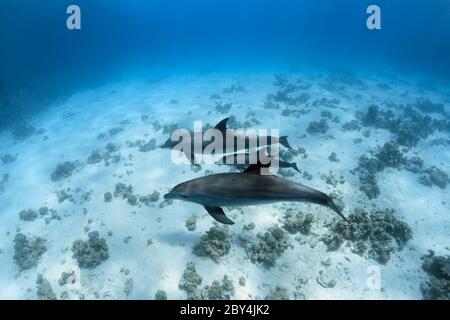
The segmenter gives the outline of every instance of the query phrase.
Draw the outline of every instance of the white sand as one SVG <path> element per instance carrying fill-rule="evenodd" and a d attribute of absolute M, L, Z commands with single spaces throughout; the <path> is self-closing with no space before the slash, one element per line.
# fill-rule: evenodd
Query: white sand
<path fill-rule="evenodd" d="M 37 135 L 17 144 L 9 133 L 3 132 L 0 137 L 0 154 L 18 154 L 18 160 L 9 164 L 0 164 L 0 176 L 9 172 L 10 178 L 0 196 L 0 299 L 36 299 L 35 281 L 38 273 L 43 274 L 59 297 L 63 291 L 68 291 L 70 298 L 77 299 L 80 292 L 87 298 L 126 298 L 123 290 L 126 279 L 133 278 L 134 288 L 128 299 L 152 299 L 158 288 L 166 291 L 169 299 L 185 299 L 187 294 L 177 287 L 187 261 L 194 261 L 205 285 L 228 274 L 235 283 L 235 299 L 263 298 L 277 285 L 285 287 L 292 299 L 294 291 L 308 299 L 421 299 L 420 282 L 427 277 L 421 268 L 420 257 L 432 248 L 438 254 L 448 254 L 450 243 L 450 206 L 447 190 L 425 187 L 417 182 L 417 174 L 388 168 L 377 176 L 381 194 L 377 199 L 370 201 L 359 190 L 358 177 L 349 172 L 357 166 L 357 158 L 368 150 L 389 141 L 391 135 L 388 131 L 371 129 L 371 137 L 356 145 L 352 140 L 362 136 L 362 131 L 342 132 L 340 128 L 343 123 L 354 119 L 355 110 L 365 111 L 369 104 L 387 101 L 406 104 L 423 95 L 436 102 L 448 103 L 448 94 L 425 90 L 421 92 L 413 80 L 408 84 L 398 80 L 366 76 L 367 91 L 348 89 L 348 98 L 326 91 L 318 85 L 324 80 L 301 77 L 313 86 L 308 90 L 313 99 L 325 97 L 340 99 L 339 109 L 317 108 L 299 118 L 280 116 L 281 110 L 262 109 L 267 94 L 275 91 L 273 73 L 246 75 L 210 74 L 170 77 L 158 81 L 119 83 L 79 93 L 33 120 L 32 125 L 46 130 L 48 141 Z M 119 182 L 133 185 L 135 193 L 145 195 L 157 191 L 162 195 L 178 183 L 202 175 L 206 169 L 221 172 L 228 171 L 225 167 L 203 165 L 202 172 L 195 173 L 187 166 L 171 164 L 170 150 L 157 149 L 150 152 L 139 152 L 137 148 L 128 148 L 126 141 L 155 138 L 159 145 L 169 137 L 160 131 L 155 132 L 151 124 L 156 119 L 162 124 L 176 123 L 181 127 L 192 128 L 193 120 L 202 120 L 212 125 L 227 116 L 214 111 L 215 101 L 210 99 L 211 94 L 220 94 L 225 102 L 234 102 L 230 113 L 243 123 L 248 110 L 254 110 L 262 128 L 279 128 L 281 135 L 288 135 L 292 145 L 306 148 L 308 159 L 296 159 L 300 168 L 313 175 L 312 181 L 306 181 L 298 174 L 291 179 L 326 192 L 335 190 L 319 177 L 332 170 L 335 175 L 345 176 L 346 182 L 336 188 L 343 196 L 346 216 L 355 207 L 395 208 L 398 215 L 413 229 L 413 237 L 402 251 L 395 253 L 385 266 L 354 254 L 345 246 L 334 252 L 328 252 L 320 239 L 328 230 L 322 225 L 335 217 L 330 209 L 308 204 L 297 204 L 299 210 L 311 212 L 316 216 L 311 235 L 290 236 L 292 246 L 278 259 L 275 267 L 267 269 L 248 260 L 237 240 L 243 225 L 253 222 L 257 225 L 254 233 L 264 231 L 282 218 L 283 210 L 280 204 L 245 208 L 245 216 L 235 209 L 227 214 L 237 223 L 230 228 L 232 246 L 229 254 L 221 258 L 218 263 L 192 255 L 192 247 L 214 222 L 200 205 L 177 201 L 161 209 L 158 202 L 154 207 L 129 205 L 125 200 L 117 198 L 106 204 L 102 196 Z M 110 258 L 93 270 L 79 269 L 70 249 L 74 240 L 87 239 L 86 227 L 98 231 L 108 242 Z M 20 273 L 13 260 L 13 239 L 18 230 L 28 235 L 37 235 L 47 238 L 48 250 L 42 257 L 37 267 Z M 426 168 L 434 165 L 450 173 L 450 150 L 443 146 L 430 146 L 427 141 L 445 134 L 439 134 L 422 141 L 412 150 L 424 159 Z M 86 165 L 86 160 L 93 150 L 104 147 L 109 142 L 120 143 L 123 160 L 107 167 L 102 163 Z M 322 109 L 340 117 L 340 124 L 328 121 L 333 139 L 308 135 L 302 139 L 309 122 L 319 120 Z M 63 219 L 46 224 L 42 218 L 29 222 L 19 220 L 18 212 L 24 209 L 38 209 L 43 205 L 56 210 Z M 58 202 L 55 191 L 68 188 L 93 191 L 90 201 L 82 203 Z M 78 160 L 84 165 L 69 178 L 55 183 L 49 176 L 60 162 Z M 378 266 L 381 272 L 381 290 L 368 288 L 367 271 L 369 266 Z M 75 284 L 64 287 L 57 285 L 61 272 L 75 270 L 78 276 Z M 321 270 L 337 281 L 335 288 L 324 288 L 315 281 Z M 98 140 L 97 135 L 115 127 L 122 127 L 124 131 L 114 136 Z M 196 231 L 188 232 L 184 221 L 193 214 L 198 216 Z M 243 84 L 247 92 L 223 93 L 223 89 L 235 83 Z M 327 157 L 335 151 L 341 162 L 330 162 Z M 394 89 L 386 91 L 377 86 L 379 82 L 387 83 Z M 237 280 L 242 276 L 246 278 L 246 286 L 240 287 Z M 149 122 L 143 122 L 140 115 L 150 115 Z M 329 258 L 332 262 L 328 268 L 321 263 Z M 123 240 L 127 236 L 133 236 L 127 245 Z M 153 239 L 153 244 L 147 247 L 147 239 Z M 125 275 L 121 268 L 129 269 L 129 275 Z M 170 104 L 171 99 L 176 99 L 179 104 Z M 120 125 L 122 120 L 129 120 L 128 124 Z M 288 76 L 297 80 L 299 74 Z M 64 119 L 66 113 L 74 114 Z"/>

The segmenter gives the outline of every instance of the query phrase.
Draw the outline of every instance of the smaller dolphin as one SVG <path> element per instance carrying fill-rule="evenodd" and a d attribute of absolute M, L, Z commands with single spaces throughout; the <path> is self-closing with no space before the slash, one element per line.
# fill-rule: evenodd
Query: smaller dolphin
<path fill-rule="evenodd" d="M 272 163 L 272 160 L 263 161 L 261 160 L 268 159 L 273 159 L 274 162 L 277 163 L 279 168 L 291 168 L 301 173 L 297 166 L 297 164 L 293 162 L 288 162 L 274 157 L 266 154 L 267 147 L 261 149 L 257 152 L 251 153 L 236 153 L 225 156 L 219 160 L 214 164 L 220 165 L 224 165 L 231 166 L 243 170 L 249 165 L 256 162 L 268 163 L 268 162 Z"/>
<path fill-rule="evenodd" d="M 314 189 L 282 178 L 274 175 L 261 175 L 262 164 L 258 163 L 250 166 L 243 173 L 224 173 L 214 174 L 198 178 L 181 183 L 176 186 L 168 193 L 164 195 L 164 199 L 175 199 L 187 201 L 203 205 L 207 212 L 217 221 L 224 224 L 234 224 L 234 222 L 227 217 L 221 207 L 226 206 L 241 206 L 258 205 L 279 202 L 308 202 L 326 206 L 332 209 L 342 218 L 348 222 L 338 207 L 330 197 L 324 193 Z"/>
<path fill-rule="evenodd" d="M 232 139 L 234 147 L 233 153 L 240 150 L 248 149 L 252 145 L 250 140 L 257 139 L 258 147 L 267 146 L 278 143 L 289 149 L 292 149 L 288 141 L 287 136 L 276 137 L 270 136 L 252 136 L 252 137 L 230 131 L 227 127 L 227 123 L 230 118 L 225 118 L 218 123 L 214 128 L 220 131 L 223 136 L 223 149 L 225 154 L 228 146 L 227 140 L 228 138 Z M 190 133 L 191 141 L 190 155 L 185 149 L 185 156 L 193 165 L 198 165 L 195 159 L 195 152 L 203 153 L 206 147 L 212 142 L 203 140 L 199 141 L 195 139 L 202 139 L 204 132 L 200 135 L 196 136 L 193 132 Z M 181 141 L 173 141 L 170 137 L 165 143 L 160 146 L 162 148 L 169 148 L 171 149 L 178 145 Z M 195 144 L 201 146 L 201 148 L 194 148 Z"/>

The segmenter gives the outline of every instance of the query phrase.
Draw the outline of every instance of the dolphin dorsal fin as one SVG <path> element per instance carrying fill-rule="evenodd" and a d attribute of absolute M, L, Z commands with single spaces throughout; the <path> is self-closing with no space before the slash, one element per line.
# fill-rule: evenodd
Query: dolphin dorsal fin
<path fill-rule="evenodd" d="M 216 129 L 222 132 L 226 132 L 227 128 L 227 123 L 229 119 L 229 117 L 228 117 L 224 119 L 219 122 L 215 127 L 215 129 Z"/>
<path fill-rule="evenodd" d="M 253 164 L 246 168 L 242 173 L 249 174 L 261 175 L 261 168 L 266 168 L 270 167 L 270 162 L 266 164 L 262 164 L 259 160 L 257 164 Z"/>

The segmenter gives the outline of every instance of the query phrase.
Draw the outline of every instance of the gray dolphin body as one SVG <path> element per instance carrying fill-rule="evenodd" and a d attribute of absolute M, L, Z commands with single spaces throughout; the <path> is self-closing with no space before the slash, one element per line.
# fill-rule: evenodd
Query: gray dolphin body
<path fill-rule="evenodd" d="M 255 141 L 257 143 L 257 147 L 268 146 L 278 143 L 289 149 L 292 149 L 288 141 L 287 136 L 276 137 L 270 136 L 254 136 L 252 137 L 230 131 L 227 127 L 227 123 L 230 118 L 225 118 L 218 123 L 214 128 L 223 133 L 223 150 L 227 150 L 228 145 L 233 146 L 233 150 L 229 150 L 226 152 L 234 152 L 246 149 L 254 145 Z M 185 156 L 192 164 L 197 165 L 194 154 L 203 153 L 206 147 L 210 145 L 212 141 L 206 141 L 202 138 L 205 132 L 197 136 L 192 131 L 190 134 L 191 142 L 190 155 L 185 149 Z M 182 141 L 173 141 L 170 137 L 165 143 L 161 145 L 161 148 L 173 148 Z M 231 139 L 231 143 L 228 143 L 227 139 Z M 196 148 L 193 146 L 199 146 Z"/>
<path fill-rule="evenodd" d="M 337 206 L 329 196 L 324 193 L 309 187 L 299 184 L 290 181 L 274 175 L 260 175 L 261 165 L 252 165 L 248 169 L 241 173 L 224 173 L 209 175 L 184 182 L 174 187 L 169 193 L 164 196 L 165 199 L 175 199 L 187 201 L 202 205 L 215 220 L 224 224 L 233 224 L 234 222 L 227 217 L 221 207 L 226 206 L 242 206 L 257 205 L 281 202 L 308 202 L 326 206 L 332 209 L 345 220 L 348 221 Z"/>
<path fill-rule="evenodd" d="M 288 162 L 280 159 L 269 156 L 264 153 L 268 148 L 264 148 L 253 154 L 248 152 L 244 153 L 236 153 L 225 156 L 219 160 L 214 164 L 221 165 L 225 165 L 229 166 L 234 167 L 241 170 L 247 167 L 254 162 L 251 160 L 261 161 L 264 159 L 271 163 L 271 158 L 275 160 L 279 168 L 291 168 L 295 170 L 300 173 L 296 163 L 292 162 Z M 252 159 L 252 155 L 254 158 L 256 159 Z"/>

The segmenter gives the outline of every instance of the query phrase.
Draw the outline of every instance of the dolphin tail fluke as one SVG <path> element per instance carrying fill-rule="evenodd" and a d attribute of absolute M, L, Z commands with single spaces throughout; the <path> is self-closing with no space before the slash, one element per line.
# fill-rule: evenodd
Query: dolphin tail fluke
<path fill-rule="evenodd" d="M 298 169 L 297 164 L 298 163 L 292 163 L 291 166 L 293 169 L 300 173 L 302 172 Z"/>
<path fill-rule="evenodd" d="M 288 141 L 288 137 L 286 136 L 281 136 L 279 139 L 279 143 L 285 147 L 289 149 L 293 149 L 290 145 Z"/>
<path fill-rule="evenodd" d="M 333 200 L 332 198 L 328 197 L 327 204 L 327 206 L 334 210 L 343 220 L 349 223 L 351 222 L 343 215 L 341 210 L 340 209 Z"/>

